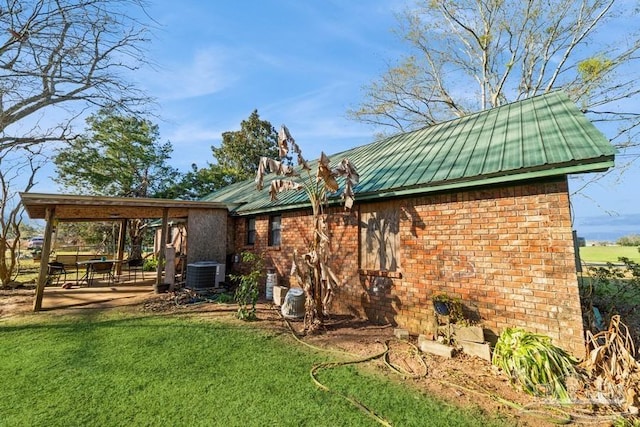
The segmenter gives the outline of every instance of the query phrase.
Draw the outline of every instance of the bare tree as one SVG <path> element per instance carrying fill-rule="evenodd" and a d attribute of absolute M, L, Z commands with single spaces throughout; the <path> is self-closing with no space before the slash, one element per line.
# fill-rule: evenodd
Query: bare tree
<path fill-rule="evenodd" d="M 40 152 L 28 147 L 0 151 L 0 195 L 1 199 L 0 210 L 0 287 L 6 287 L 14 279 L 18 272 L 19 263 L 20 239 L 21 235 L 20 228 L 22 223 L 24 210 L 14 189 L 18 178 L 24 182 L 23 191 L 28 191 L 33 187 L 35 175 L 42 165 L 44 160 Z"/>
<path fill-rule="evenodd" d="M 139 67 L 144 57 L 142 47 L 146 40 L 149 27 L 131 16 L 144 13 L 141 2 L 137 0 L 6 0 L 5 4 L 0 6 L 0 151 L 18 145 L 30 145 L 71 139 L 70 123 L 83 109 L 109 105 L 133 109 L 147 101 L 143 94 L 126 81 L 125 73 Z M 44 124 L 42 116 L 54 112 L 62 119 Z M 31 130 L 25 133 L 24 121 Z"/>
<path fill-rule="evenodd" d="M 400 32 L 413 50 L 368 87 L 362 105 L 349 113 L 357 120 L 401 131 L 415 129 L 561 88 L 595 121 L 605 121 L 611 124 L 610 138 L 615 145 L 622 148 L 634 145 L 640 122 L 640 113 L 627 111 L 630 105 L 638 102 L 640 88 L 637 84 L 639 71 L 640 23 L 637 4 L 612 0 L 527 0 L 515 1 L 493 0 L 424 0 L 400 16 Z"/>
<path fill-rule="evenodd" d="M 21 209 L 16 198 L 18 185 L 27 190 L 32 187 L 34 178 L 39 167 L 34 164 L 34 155 L 49 145 L 75 139 L 71 125 L 85 110 L 105 106 L 121 109 L 134 113 L 149 101 L 147 97 L 126 80 L 127 74 L 138 68 L 145 61 L 143 47 L 150 29 L 142 0 L 5 0 L 0 6 L 0 179 L 3 185 L 0 205 L 8 217 L 2 217 L 0 234 L 3 238 L 2 253 L 8 251 L 12 255 L 9 263 L 3 258 L 0 262 L 0 279 L 4 285 L 15 269 L 15 247 L 9 244 L 8 237 L 16 235 Z M 19 179 L 16 170 L 21 170 Z"/>

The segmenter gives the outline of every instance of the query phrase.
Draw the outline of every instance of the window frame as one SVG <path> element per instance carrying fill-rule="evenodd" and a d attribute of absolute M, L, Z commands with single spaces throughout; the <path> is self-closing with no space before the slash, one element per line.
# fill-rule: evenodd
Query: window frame
<path fill-rule="evenodd" d="M 246 227 L 245 244 L 248 246 L 254 246 L 256 242 L 257 229 L 256 228 L 256 217 L 250 217 L 246 219 Z"/>
<path fill-rule="evenodd" d="M 282 228 L 282 215 L 278 214 L 269 216 L 268 229 L 268 247 L 279 247 L 281 244 L 281 240 L 282 236 L 281 232 Z"/>

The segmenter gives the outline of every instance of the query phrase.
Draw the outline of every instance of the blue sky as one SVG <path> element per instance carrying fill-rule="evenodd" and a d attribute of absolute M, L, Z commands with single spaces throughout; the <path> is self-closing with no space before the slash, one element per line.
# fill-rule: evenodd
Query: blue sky
<path fill-rule="evenodd" d="M 384 72 L 387 66 L 401 56 L 407 48 L 392 31 L 398 26 L 394 15 L 412 3 L 399 0 L 293 0 L 183 1 L 153 0 L 147 11 L 160 24 L 150 47 L 149 56 L 156 68 L 147 67 L 136 73 L 135 78 L 158 102 L 157 114 L 162 140 L 170 140 L 174 148 L 172 165 L 184 171 L 193 163 L 202 166 L 214 160 L 209 147 L 220 144 L 222 132 L 239 129 L 240 122 L 256 108 L 262 118 L 269 121 L 277 128 L 282 124 L 287 125 L 307 158 L 316 158 L 321 151 L 332 153 L 372 141 L 375 129 L 347 119 L 346 110 L 357 106 L 362 98 L 362 88 Z M 575 229 L 588 238 L 600 238 L 614 229 L 617 234 L 640 233 L 640 202 L 634 185 L 640 177 L 637 166 L 620 177 L 617 173 L 588 186 L 579 196 L 572 197 Z M 56 192 L 45 179 L 34 191 Z M 572 181 L 572 189 L 582 185 Z"/>
<path fill-rule="evenodd" d="M 158 97 L 164 122 L 160 124 L 163 138 L 169 139 L 178 153 L 188 154 L 176 156 L 176 166 L 182 167 L 212 159 L 210 145 L 219 145 L 222 132 L 239 128 L 240 123 L 255 109 L 277 128 L 283 123 L 287 125 L 309 159 L 315 157 L 322 151 L 332 152 L 371 141 L 372 129 L 345 119 L 346 110 L 358 104 L 361 87 L 385 70 L 385 61 L 398 56 L 403 48 L 392 33 L 395 10 L 403 8 L 403 2 L 383 1 L 274 1 L 209 2 L 183 1 L 177 13 L 173 2 L 155 1 L 148 11 L 163 27 L 157 34 L 151 54 L 160 67 L 159 72 L 144 76 L 141 82 L 148 82 L 148 90 Z"/>

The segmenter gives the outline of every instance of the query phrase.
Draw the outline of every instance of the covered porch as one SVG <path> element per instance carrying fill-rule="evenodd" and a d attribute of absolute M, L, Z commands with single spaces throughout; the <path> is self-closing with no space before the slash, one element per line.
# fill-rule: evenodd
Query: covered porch
<path fill-rule="evenodd" d="M 110 221 L 119 223 L 119 234 L 117 251 L 113 260 L 103 260 L 113 262 L 113 276 L 118 279 L 106 285 L 106 289 L 116 288 L 108 292 L 115 296 L 121 287 L 125 293 L 132 292 L 134 287 L 118 280 L 128 274 L 122 271 L 127 223 L 131 219 L 161 219 L 161 242 L 167 243 L 159 246 L 157 268 L 146 285 L 146 290 L 150 284 L 162 285 L 164 280 L 163 273 L 165 269 L 172 274 L 174 265 L 171 259 L 164 268 L 167 252 L 171 255 L 170 240 L 167 232 L 169 220 L 183 220 L 192 231 L 187 236 L 188 251 L 184 263 L 217 260 L 224 261 L 226 254 L 227 206 L 221 203 L 162 199 L 67 195 L 32 193 L 21 193 L 20 197 L 30 219 L 45 219 L 45 232 L 33 310 L 38 311 L 43 309 L 43 299 L 49 274 L 53 234 L 58 223 L 70 222 Z M 72 285 L 72 289 L 60 289 L 70 294 L 75 293 L 82 299 L 81 295 L 88 295 L 93 288 L 95 294 L 99 288 L 90 286 L 85 290 Z M 47 289 L 47 297 L 56 293 Z M 145 280 L 150 278 L 148 272 Z"/>

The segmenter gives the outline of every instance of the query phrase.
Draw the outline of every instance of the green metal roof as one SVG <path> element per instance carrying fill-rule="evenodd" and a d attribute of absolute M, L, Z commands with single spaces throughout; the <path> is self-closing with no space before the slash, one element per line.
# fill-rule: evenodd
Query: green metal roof
<path fill-rule="evenodd" d="M 612 145 L 578 109 L 574 103 L 561 91 L 556 91 L 411 132 L 400 134 L 329 156 L 335 164 L 346 157 L 355 165 L 360 175 L 360 183 L 355 188 L 356 202 L 395 196 L 420 194 L 437 191 L 579 173 L 605 170 L 613 166 L 615 151 Z M 265 180 L 265 190 L 258 192 L 253 181 L 249 180 L 231 185 L 211 194 L 203 199 L 234 205 L 233 210 L 240 215 L 289 209 L 306 205 L 306 193 L 289 191 L 280 194 L 277 201 L 270 201 L 267 190 L 270 181 Z"/>

